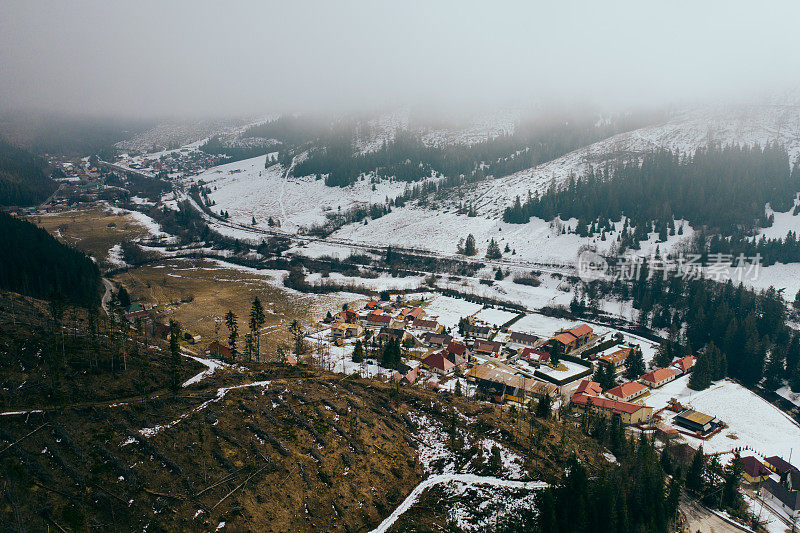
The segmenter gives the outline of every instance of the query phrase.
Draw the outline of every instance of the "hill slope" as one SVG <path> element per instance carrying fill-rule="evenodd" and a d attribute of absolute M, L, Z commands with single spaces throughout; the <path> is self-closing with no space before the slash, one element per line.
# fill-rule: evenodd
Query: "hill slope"
<path fill-rule="evenodd" d="M 35 204 L 44 200 L 56 189 L 56 185 L 44 172 L 45 163 L 30 153 L 10 144 L 0 138 L 0 205 L 23 206 Z"/>

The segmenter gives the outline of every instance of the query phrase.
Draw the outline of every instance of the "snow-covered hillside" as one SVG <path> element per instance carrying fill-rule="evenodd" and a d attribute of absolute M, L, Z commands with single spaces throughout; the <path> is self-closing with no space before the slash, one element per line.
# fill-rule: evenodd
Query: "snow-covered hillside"
<path fill-rule="evenodd" d="M 620 157 L 633 155 L 660 148 L 691 152 L 710 143 L 729 144 L 765 144 L 776 140 L 786 146 L 793 162 L 800 154 L 800 106 L 796 105 L 749 105 L 705 107 L 681 112 L 665 123 L 648 126 L 608 138 L 572 152 L 550 162 L 508 176 L 486 181 L 476 184 L 467 191 L 465 197 L 484 215 L 499 216 L 505 207 L 512 203 L 517 194 L 524 198 L 529 190 L 534 192 L 546 189 L 551 182 L 560 183 L 572 174 L 578 176 L 591 166 L 597 166 Z"/>
<path fill-rule="evenodd" d="M 586 238 L 573 234 L 560 232 L 563 226 L 575 227 L 577 222 L 573 219 L 560 223 L 549 223 L 535 217 L 527 224 L 509 224 L 497 219 L 481 216 L 471 217 L 451 211 L 434 211 L 407 206 L 366 224 L 351 224 L 334 233 L 332 237 L 373 245 L 395 245 L 428 250 L 448 254 L 455 254 L 459 239 L 474 235 L 480 258 L 484 255 L 490 239 L 495 238 L 502 251 L 507 244 L 510 251 L 504 254 L 504 259 L 573 265 L 582 246 L 590 246 L 605 254 L 610 252 L 617 241 L 618 231 L 609 233 L 603 242 L 600 237 Z M 666 242 L 658 243 L 656 234 L 651 234 L 648 242 L 642 242 L 641 253 L 648 254 L 658 246 L 660 252 L 667 252 L 691 238 L 693 232 L 686 222 L 683 235 L 670 236 Z"/>
<path fill-rule="evenodd" d="M 250 224 L 254 216 L 259 227 L 266 227 L 270 217 L 279 222 L 284 231 L 295 232 L 301 227 L 324 223 L 326 219 L 325 213 L 348 209 L 357 205 L 365 205 L 384 202 L 386 198 L 393 198 L 405 191 L 406 182 L 383 180 L 375 185 L 375 191 L 368 177 L 346 187 L 327 187 L 323 180 L 308 176 L 300 178 L 291 176 L 287 178 L 285 169 L 277 164 L 265 169 L 265 156 L 248 159 L 213 167 L 191 178 L 196 182 L 203 180 L 211 189 L 210 197 L 216 204 L 212 207 L 215 211 L 226 210 L 234 223 Z"/>

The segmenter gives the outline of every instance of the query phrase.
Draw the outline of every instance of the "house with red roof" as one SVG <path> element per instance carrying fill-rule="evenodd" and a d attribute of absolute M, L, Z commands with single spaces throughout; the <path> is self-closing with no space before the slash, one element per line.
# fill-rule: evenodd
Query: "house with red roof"
<path fill-rule="evenodd" d="M 390 315 L 385 314 L 369 313 L 365 323 L 366 327 L 373 328 L 380 328 L 387 327 L 391 324 L 392 318 Z"/>
<path fill-rule="evenodd" d="M 621 367 L 634 349 L 639 349 L 638 346 L 631 346 L 629 347 L 624 347 L 612 352 L 599 357 L 598 360 L 601 364 L 605 364 L 610 366 L 614 369 Z"/>
<path fill-rule="evenodd" d="M 641 376 L 639 381 L 651 388 L 657 388 L 662 386 L 665 384 L 670 382 L 678 377 L 678 372 L 670 368 L 658 368 Z"/>
<path fill-rule="evenodd" d="M 420 371 L 419 367 L 414 367 L 404 374 L 396 371 L 392 376 L 392 381 L 397 382 L 406 385 L 414 385 L 420 376 Z"/>
<path fill-rule="evenodd" d="M 439 326 L 438 322 L 435 320 L 426 319 L 418 318 L 419 319 L 414 319 L 411 326 L 415 329 L 423 331 L 434 331 L 438 330 Z"/>
<path fill-rule="evenodd" d="M 429 355 L 421 361 L 421 364 L 435 373 L 445 375 L 453 372 L 456 368 L 456 364 L 447 358 L 445 349 L 441 351 Z"/>
<path fill-rule="evenodd" d="M 232 359 L 232 352 L 230 348 L 222 344 L 217 341 L 213 341 L 207 348 L 205 353 L 208 355 L 219 358 L 220 357 L 227 359 Z"/>
<path fill-rule="evenodd" d="M 407 312 L 404 316 L 405 321 L 412 321 L 424 317 L 425 313 L 423 309 L 419 307 L 415 307 Z"/>
<path fill-rule="evenodd" d="M 489 355 L 495 355 L 499 354 L 502 347 L 502 343 L 494 341 L 482 340 L 479 339 L 474 342 L 473 346 L 473 350 L 476 354 Z"/>
<path fill-rule="evenodd" d="M 576 390 L 574 394 L 584 393 L 589 395 L 598 396 L 602 395 L 602 388 L 600 383 L 594 382 L 590 380 L 582 380 Z"/>
<path fill-rule="evenodd" d="M 540 349 L 526 348 L 520 353 L 520 357 L 526 360 L 530 363 L 537 367 L 543 364 L 548 364 L 551 358 L 551 354 L 547 352 Z"/>
<path fill-rule="evenodd" d="M 467 363 L 469 356 L 469 352 L 465 344 L 457 342 L 451 341 L 445 350 L 447 358 L 453 362 L 458 366 L 461 366 Z"/>
<path fill-rule="evenodd" d="M 672 366 L 676 367 L 677 370 L 681 375 L 686 373 L 691 372 L 697 360 L 697 357 L 692 355 L 688 355 L 672 363 Z"/>
<path fill-rule="evenodd" d="M 652 416 L 652 408 L 644 405 L 605 397 L 588 394 L 586 392 L 574 393 L 570 400 L 571 405 L 581 411 L 587 411 L 609 418 L 618 416 L 622 423 L 627 425 L 640 423 L 649 421 Z"/>
<path fill-rule="evenodd" d="M 631 382 L 624 383 L 607 391 L 606 394 L 610 398 L 622 401 L 628 402 L 645 394 L 649 389 L 640 383 L 631 381 Z"/>
<path fill-rule="evenodd" d="M 742 477 L 751 484 L 759 483 L 765 480 L 770 475 L 770 471 L 763 463 L 753 456 L 741 457 L 742 473 Z"/>

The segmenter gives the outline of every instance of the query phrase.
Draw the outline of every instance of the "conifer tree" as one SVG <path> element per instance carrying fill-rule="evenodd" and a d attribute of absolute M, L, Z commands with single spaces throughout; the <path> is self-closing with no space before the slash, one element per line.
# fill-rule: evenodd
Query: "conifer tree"
<path fill-rule="evenodd" d="M 703 390 L 710 386 L 711 382 L 712 369 L 707 352 L 699 354 L 693 369 L 689 380 L 688 387 L 694 390 Z"/>
<path fill-rule="evenodd" d="M 465 240 L 464 249 L 464 255 L 470 256 L 474 256 L 477 252 L 475 239 L 473 235 L 469 234 Z"/>
<path fill-rule="evenodd" d="M 641 349 L 636 348 L 632 349 L 625 361 L 625 367 L 624 376 L 630 380 L 634 380 L 644 374 L 646 369 Z"/>
<path fill-rule="evenodd" d="M 231 351 L 231 356 L 235 361 L 237 354 L 238 325 L 238 324 L 236 315 L 230 309 L 225 316 L 225 324 L 229 331 L 228 343 Z"/>
<path fill-rule="evenodd" d="M 354 348 L 353 352 L 352 357 L 353 362 L 358 363 L 363 362 L 364 358 L 364 352 L 363 345 L 360 339 L 357 339 Z"/>
<path fill-rule="evenodd" d="M 174 393 L 180 390 L 180 369 L 181 365 L 179 341 L 180 335 L 180 327 L 178 323 L 171 319 L 169 323 L 170 370 L 170 390 Z"/>

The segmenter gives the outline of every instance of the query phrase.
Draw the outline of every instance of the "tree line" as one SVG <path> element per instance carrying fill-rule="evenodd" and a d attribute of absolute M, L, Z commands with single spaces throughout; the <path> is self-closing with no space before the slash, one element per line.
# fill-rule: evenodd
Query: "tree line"
<path fill-rule="evenodd" d="M 99 271 L 95 263 L 83 253 L 58 241 L 45 230 L 29 222 L 15 218 L 5 213 L 0 213 L 0 288 L 43 299 L 60 298 L 80 307 L 93 307 L 99 305 L 101 284 Z"/>
<path fill-rule="evenodd" d="M 800 390 L 800 334 L 787 325 L 787 308 L 781 294 L 773 288 L 757 291 L 729 280 L 723 283 L 707 279 L 693 279 L 652 270 L 645 260 L 633 281 L 593 282 L 587 286 L 583 298 L 589 295 L 589 308 L 606 294 L 632 300 L 636 310 L 640 327 L 669 330 L 668 340 L 663 342 L 655 360 L 657 365 L 666 366 L 675 358 L 690 354 L 699 355 L 692 382 L 693 387 L 704 388 L 712 381 L 728 376 L 736 379 L 748 387 L 760 385 L 770 390 L 777 390 L 786 380 L 794 390 Z"/>
<path fill-rule="evenodd" d="M 591 233 L 600 232 L 611 221 L 621 221 L 625 216 L 630 227 L 651 230 L 655 224 L 665 228 L 677 219 L 687 220 L 695 227 L 706 227 L 715 232 L 730 234 L 768 225 L 770 221 L 765 215 L 765 204 L 769 203 L 776 211 L 784 211 L 790 208 L 800 187 L 800 170 L 796 164 L 791 168 L 786 148 L 778 144 L 769 144 L 764 147 L 731 145 L 700 148 L 691 154 L 668 150 L 657 150 L 641 157 L 609 163 L 600 168 L 590 169 L 580 178 L 571 177 L 562 187 L 553 183 L 545 193 L 529 195 L 523 203 L 518 196 L 504 212 L 504 221 L 511 223 L 526 223 L 534 216 L 550 221 L 557 217 L 578 219 L 578 226 L 594 226 Z"/>
<path fill-rule="evenodd" d="M 46 172 L 46 164 L 42 159 L 27 151 L 11 144 L 0 138 L 0 205 L 13 206 L 27 206 L 40 203 L 56 190 L 57 186 Z"/>
<path fill-rule="evenodd" d="M 309 156 L 295 166 L 293 173 L 297 176 L 313 175 L 324 176 L 327 186 L 346 186 L 369 174 L 381 178 L 391 178 L 411 182 L 435 175 L 446 176 L 453 179 L 463 177 L 469 180 L 479 180 L 491 175 L 499 176 L 512 173 L 558 157 L 581 146 L 642 125 L 652 117 L 637 114 L 597 123 L 596 118 L 587 114 L 553 115 L 549 116 L 541 115 L 521 121 L 513 132 L 470 144 L 451 144 L 433 145 L 423 142 L 419 131 L 397 130 L 393 139 L 384 142 L 378 150 L 362 153 L 356 149 L 356 140 L 363 125 L 353 120 L 330 121 L 317 117 L 283 117 L 267 123 L 251 127 L 243 133 L 242 138 L 254 137 L 272 139 L 282 144 L 279 159 L 284 164 L 302 150 L 309 150 Z"/>

